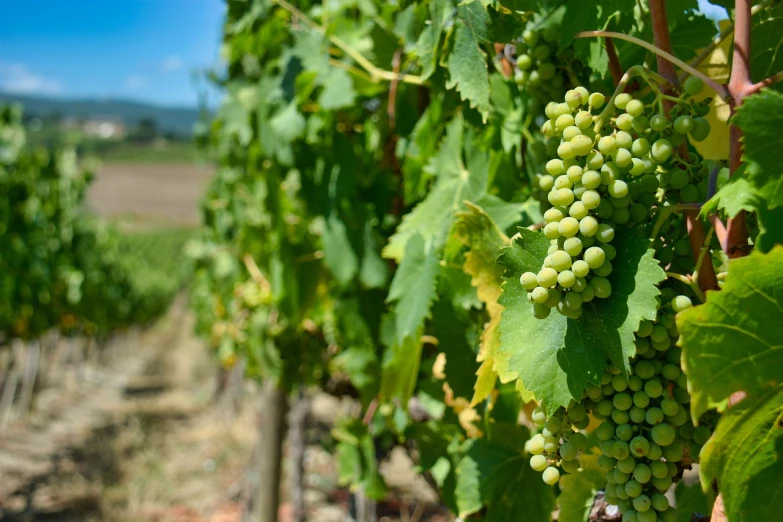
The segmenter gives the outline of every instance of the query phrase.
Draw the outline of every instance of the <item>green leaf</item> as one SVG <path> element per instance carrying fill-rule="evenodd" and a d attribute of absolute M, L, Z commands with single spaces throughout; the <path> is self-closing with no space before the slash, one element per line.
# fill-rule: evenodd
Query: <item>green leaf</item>
<path fill-rule="evenodd" d="M 606 484 L 606 474 L 600 470 L 597 463 L 600 452 L 585 452 L 579 457 L 580 469 L 575 473 L 565 475 L 560 482 L 560 493 L 556 500 L 560 510 L 558 522 L 585 522 L 588 518 L 595 500 L 595 496 L 598 491 L 603 489 Z"/>
<path fill-rule="evenodd" d="M 322 237 L 325 263 L 336 279 L 342 285 L 346 285 L 353 279 L 358 269 L 358 260 L 349 240 L 347 230 L 344 223 L 336 216 L 333 214 L 326 221 Z"/>
<path fill-rule="evenodd" d="M 751 43 L 751 55 L 749 60 L 751 71 L 751 79 L 755 82 L 761 81 L 783 70 L 783 57 L 779 51 L 783 42 L 783 6 L 778 4 L 762 10 L 752 18 Z M 780 89 L 778 85 L 772 88 Z"/>
<path fill-rule="evenodd" d="M 758 195 L 765 199 L 771 209 L 783 205 L 783 164 L 780 160 L 780 152 L 783 147 L 783 135 L 780 131 L 780 115 L 783 111 L 783 94 L 766 89 L 746 99 L 738 109 L 733 121 L 743 132 L 744 153 L 743 160 L 748 163 L 747 171 L 750 183 L 756 190 Z"/>
<path fill-rule="evenodd" d="M 437 179 L 428 196 L 409 213 L 403 219 L 396 232 L 390 239 L 383 252 L 384 257 L 401 260 L 405 251 L 405 245 L 413 235 L 420 234 L 428 248 L 438 249 L 444 245 L 456 213 L 461 207 L 463 200 L 472 200 L 483 194 L 486 188 L 488 155 L 477 148 L 470 140 L 470 134 L 466 135 L 463 117 L 458 114 L 448 125 L 446 135 L 437 153 L 431 160 L 428 169 L 437 174 Z"/>
<path fill-rule="evenodd" d="M 729 217 L 733 217 L 743 210 L 752 212 L 761 207 L 767 205 L 759 197 L 755 188 L 747 177 L 744 164 L 714 195 L 710 200 L 705 203 L 700 212 L 701 216 L 706 216 L 719 210 L 723 212 Z"/>
<path fill-rule="evenodd" d="M 766 205 L 762 204 L 756 208 L 759 229 L 759 233 L 755 240 L 755 250 L 762 253 L 767 253 L 777 245 L 783 244 L 783 229 L 780 225 L 783 221 L 783 206 L 776 207 L 775 209 L 769 209 Z"/>
<path fill-rule="evenodd" d="M 518 280 L 525 271 L 539 272 L 549 247 L 549 241 L 539 232 L 520 228 L 520 238 L 504 251 L 500 261 L 507 269 L 503 292 L 499 301 L 505 308 L 502 314 L 500 327 L 501 339 L 500 353 L 509 355 L 509 370 L 517 372 L 525 388 L 545 403 L 548 412 L 567 405 L 573 398 L 579 400 L 589 383 L 598 383 L 607 367 L 607 360 L 627 372 L 629 368 L 628 360 L 635 354 L 634 333 L 642 319 L 654 320 L 657 308 L 656 297 L 660 294 L 656 286 L 666 275 L 654 258 L 647 239 L 630 233 L 618 234 L 613 243 L 618 253 L 613 263 L 614 269 L 609 279 L 612 285 L 612 296 L 606 299 L 596 299 L 583 305 L 583 316 L 576 321 L 553 312 L 547 319 L 538 319 L 533 316 L 531 304 Z"/>
<path fill-rule="evenodd" d="M 360 279 L 363 285 L 367 288 L 381 288 L 385 286 L 388 276 L 389 270 L 387 264 L 381 257 L 376 244 L 376 241 L 372 234 L 372 227 L 368 222 L 365 227 L 364 239 L 363 243 L 364 245 L 362 261 L 360 273 Z"/>
<path fill-rule="evenodd" d="M 783 247 L 777 247 L 767 254 L 754 253 L 747 257 L 730 261 L 728 278 L 721 291 L 708 291 L 706 303 L 681 312 L 677 317 L 677 324 L 681 335 L 679 343 L 683 350 L 683 368 L 688 377 L 691 394 L 691 409 L 693 417 L 697 418 L 709 408 L 722 405 L 733 392 L 742 391 L 749 394 L 760 393 L 783 382 L 783 259 Z"/>
<path fill-rule="evenodd" d="M 421 75 L 423 79 L 427 79 L 435 72 L 438 60 L 438 48 L 444 24 L 451 15 L 453 8 L 451 4 L 448 0 L 433 0 L 430 4 L 430 23 L 421 34 L 417 43 L 417 50 L 422 66 L 422 70 Z"/>
<path fill-rule="evenodd" d="M 416 387 L 421 359 L 421 352 L 422 346 L 420 335 L 406 337 L 402 343 L 392 345 L 387 348 L 382 366 L 380 397 L 383 402 L 388 402 L 397 399 L 405 408 Z"/>
<path fill-rule="evenodd" d="M 270 121 L 270 125 L 281 139 L 288 142 L 291 142 L 303 136 L 306 124 L 305 118 L 299 113 L 295 101 L 287 105 L 274 116 Z"/>
<path fill-rule="evenodd" d="M 395 304 L 396 331 L 395 338 L 397 344 L 402 344 L 404 340 L 412 336 L 417 336 L 429 314 L 431 305 L 435 297 L 436 282 L 440 269 L 439 259 L 432 249 L 427 250 L 422 237 L 417 234 L 408 241 L 404 257 L 392 281 L 387 302 Z"/>
<path fill-rule="evenodd" d="M 699 513 L 706 516 L 710 515 L 712 511 L 712 501 L 702 490 L 699 484 L 686 485 L 683 481 L 676 485 L 675 494 L 678 518 L 678 522 L 691 522 L 693 513 Z"/>
<path fill-rule="evenodd" d="M 554 496 L 552 488 L 543 483 L 539 474 L 530 468 L 526 457 L 520 450 L 503 444 L 501 439 L 515 439 L 522 442 L 527 439 L 527 430 L 516 426 L 505 431 L 504 436 L 494 437 L 490 440 L 480 439 L 469 442 L 464 456 L 460 461 L 456 470 L 457 481 L 456 494 L 459 516 L 464 517 L 477 512 L 486 504 L 487 509 L 483 519 L 488 522 L 507 521 L 511 515 L 524 513 L 524 522 L 549 522 L 554 505 Z"/>
<path fill-rule="evenodd" d="M 783 470 L 783 386 L 777 386 L 755 397 L 745 398 L 723 414 L 713 435 L 702 450 L 700 472 L 703 487 L 709 488 L 715 480 L 722 494 L 727 518 L 733 522 L 747 522 L 765 520 L 778 520 L 780 516 L 780 507 L 783 503 L 783 490 L 781 480 Z"/>
<path fill-rule="evenodd" d="M 478 109 L 485 122 L 488 116 L 490 88 L 487 61 L 487 57 L 482 49 L 482 45 L 491 43 L 489 37 L 490 16 L 478 0 L 470 0 L 459 5 L 453 47 L 449 56 L 447 66 L 450 75 L 450 79 L 446 86 L 450 89 L 456 87 L 460 94 L 462 100 L 469 101 L 470 107 Z"/>

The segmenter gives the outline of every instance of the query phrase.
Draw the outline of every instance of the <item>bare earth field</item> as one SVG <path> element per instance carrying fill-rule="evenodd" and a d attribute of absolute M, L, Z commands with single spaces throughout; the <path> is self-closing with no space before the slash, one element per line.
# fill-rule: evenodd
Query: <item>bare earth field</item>
<path fill-rule="evenodd" d="M 88 196 L 90 206 L 102 217 L 125 224 L 150 225 L 162 224 L 170 226 L 197 226 L 200 219 L 199 202 L 203 193 L 214 173 L 213 167 L 190 164 L 111 164 L 100 166 Z"/>

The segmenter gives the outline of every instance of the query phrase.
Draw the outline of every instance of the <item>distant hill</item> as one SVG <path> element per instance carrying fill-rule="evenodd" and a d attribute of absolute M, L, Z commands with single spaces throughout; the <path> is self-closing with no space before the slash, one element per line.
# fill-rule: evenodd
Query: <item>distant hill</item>
<path fill-rule="evenodd" d="M 42 117 L 58 114 L 67 119 L 119 119 L 127 126 L 134 127 L 140 120 L 149 118 L 156 121 L 158 129 L 163 133 L 174 133 L 181 135 L 190 136 L 193 131 L 193 125 L 198 121 L 199 111 L 195 108 L 158 106 L 134 101 L 107 99 L 103 100 L 91 99 L 60 99 L 0 92 L 0 103 L 9 102 L 18 102 L 24 106 L 26 115 Z"/>

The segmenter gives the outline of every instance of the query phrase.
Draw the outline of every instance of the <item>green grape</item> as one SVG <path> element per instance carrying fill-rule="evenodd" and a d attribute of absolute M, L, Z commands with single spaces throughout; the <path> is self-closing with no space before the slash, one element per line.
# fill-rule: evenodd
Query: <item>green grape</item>
<path fill-rule="evenodd" d="M 704 445 L 710 437 L 711 433 L 710 429 L 705 426 L 699 426 L 693 430 L 693 439 L 696 444 L 700 445 Z"/>
<path fill-rule="evenodd" d="M 692 203 L 697 201 L 699 196 L 698 189 L 694 184 L 688 184 L 680 190 L 680 199 L 685 203 Z"/>
<path fill-rule="evenodd" d="M 637 392 L 642 390 L 644 382 L 636 375 L 631 375 L 628 379 L 628 388 L 632 391 Z"/>
<path fill-rule="evenodd" d="M 593 144 L 593 140 L 587 136 L 581 135 L 577 135 L 571 139 L 570 144 L 576 156 L 586 156 L 591 152 Z"/>
<path fill-rule="evenodd" d="M 585 167 L 594 170 L 599 169 L 603 166 L 604 162 L 604 157 L 602 153 L 594 150 L 586 156 Z"/>
<path fill-rule="evenodd" d="M 535 46 L 538 41 L 539 37 L 538 32 L 530 30 L 525 30 L 522 34 L 522 39 L 527 45 L 531 47 Z"/>
<path fill-rule="evenodd" d="M 669 179 L 669 187 L 676 189 L 681 189 L 688 185 L 690 177 L 687 171 L 683 170 L 675 170 L 671 175 Z"/>
<path fill-rule="evenodd" d="M 616 409 L 611 414 L 612 421 L 619 425 L 626 424 L 630 421 L 628 412 Z"/>
<path fill-rule="evenodd" d="M 650 448 L 647 454 L 647 458 L 652 461 L 659 460 L 662 456 L 662 448 L 657 444 L 651 441 Z"/>
<path fill-rule="evenodd" d="M 548 119 L 554 119 L 560 114 L 556 112 L 558 104 L 554 102 L 549 102 L 545 107 L 544 112 Z M 518 64 L 519 68 L 519 59 L 523 56 L 528 56 L 526 55 L 521 55 L 517 58 Z"/>
<path fill-rule="evenodd" d="M 687 422 L 679 428 L 678 433 L 681 437 L 688 440 L 692 440 L 695 428 L 692 422 Z"/>
<path fill-rule="evenodd" d="M 615 394 L 612 400 L 613 405 L 618 409 L 625 411 L 629 410 L 632 404 L 632 397 L 627 393 L 623 392 Z"/>
<path fill-rule="evenodd" d="M 634 498 L 639 496 L 642 492 L 642 486 L 637 480 L 630 479 L 625 484 L 625 492 L 630 498 Z"/>
<path fill-rule="evenodd" d="M 547 191 L 551 190 L 554 185 L 554 180 L 553 176 L 549 175 L 543 175 L 538 179 L 539 187 L 542 191 Z"/>
<path fill-rule="evenodd" d="M 646 422 L 652 426 L 660 425 L 664 418 L 664 415 L 661 409 L 654 407 L 646 410 L 645 418 Z"/>
<path fill-rule="evenodd" d="M 667 160 L 671 155 L 673 151 L 672 143 L 666 139 L 659 139 L 652 145 L 651 152 L 652 157 L 656 162 L 661 163 Z"/>
<path fill-rule="evenodd" d="M 639 176 L 643 174 L 645 169 L 644 165 L 644 161 L 640 159 L 634 157 L 632 160 L 631 166 L 629 170 L 629 174 L 633 176 Z"/>
<path fill-rule="evenodd" d="M 562 160 L 558 159 L 552 159 L 547 162 L 545 166 L 545 170 L 552 176 L 557 176 L 563 174 L 565 171 Z M 554 178 L 552 178 L 552 185 L 554 185 Z M 545 190 L 543 186 L 541 190 Z"/>
<path fill-rule="evenodd" d="M 657 341 L 651 340 L 650 345 L 656 350 L 661 352 L 665 352 L 671 345 L 671 341 L 669 337 L 667 331 L 667 337 L 662 341 Z"/>
<path fill-rule="evenodd" d="M 684 83 L 683 88 L 684 92 L 690 96 L 695 96 L 701 93 L 703 89 L 704 85 L 703 80 L 695 76 L 689 76 Z"/>
<path fill-rule="evenodd" d="M 629 411 L 629 415 L 630 421 L 636 424 L 642 424 L 645 420 L 645 410 L 634 405 Z"/>
<path fill-rule="evenodd" d="M 672 364 L 667 364 L 663 366 L 661 373 L 663 377 L 669 380 L 674 381 L 680 376 L 681 370 L 676 365 Z"/>
<path fill-rule="evenodd" d="M 711 128 L 709 122 L 705 119 L 701 117 L 693 118 L 693 127 L 690 133 L 691 138 L 695 141 L 700 142 L 704 140 L 709 136 Z"/>
<path fill-rule="evenodd" d="M 583 169 L 577 165 L 573 165 L 568 167 L 566 174 L 571 181 L 575 184 L 581 182 L 581 176 L 582 178 Z"/>
<path fill-rule="evenodd" d="M 617 459 L 602 454 L 598 458 L 597 463 L 600 470 L 606 473 L 614 469 L 614 468 L 617 463 Z"/>
<path fill-rule="evenodd" d="M 638 522 L 638 519 L 636 511 L 631 509 L 623 512 L 622 521 L 620 522 Z"/>
<path fill-rule="evenodd" d="M 560 175 L 555 178 L 554 187 L 556 189 L 569 189 L 573 187 L 573 182 L 569 179 L 567 175 Z"/>
<path fill-rule="evenodd" d="M 635 334 L 640 337 L 647 337 L 651 334 L 653 327 L 653 323 L 648 320 L 641 320 L 638 328 Z"/>
<path fill-rule="evenodd" d="M 635 116 L 633 122 L 633 128 L 637 133 L 641 134 L 646 133 L 649 128 L 649 120 L 645 115 Z"/>
<path fill-rule="evenodd" d="M 645 408 L 649 405 L 650 401 L 650 397 L 643 391 L 638 391 L 634 393 L 633 398 L 634 405 L 640 408 Z"/>
<path fill-rule="evenodd" d="M 561 298 L 561 293 L 555 289 L 549 289 L 549 297 L 544 305 L 550 308 L 554 307 L 560 302 Z"/>
<path fill-rule="evenodd" d="M 672 134 L 668 137 L 669 141 L 673 147 L 678 147 L 684 143 L 685 141 L 685 134 L 683 134 L 676 132 L 672 132 Z"/>
<path fill-rule="evenodd" d="M 617 149 L 617 144 L 615 138 L 611 136 L 605 136 L 600 138 L 598 142 L 597 147 L 600 152 L 605 155 L 610 155 Z"/>
<path fill-rule="evenodd" d="M 588 189 L 594 189 L 598 188 L 601 184 L 601 175 L 594 170 L 586 170 L 582 175 L 581 181 L 584 187 Z"/>
<path fill-rule="evenodd" d="M 573 262 L 572 267 L 572 271 L 578 278 L 582 278 L 586 277 L 589 273 L 589 267 L 588 263 L 583 260 L 578 260 Z"/>
<path fill-rule="evenodd" d="M 693 118 L 689 115 L 682 115 L 677 118 L 674 122 L 673 126 L 675 131 L 680 134 L 684 135 L 690 133 L 694 126 L 693 122 Z"/>
<path fill-rule="evenodd" d="M 612 443 L 612 456 L 618 460 L 622 460 L 630 455 L 632 451 L 628 447 L 628 443 L 623 440 L 617 440 Z M 624 483 L 625 481 L 620 482 L 619 479 L 617 482 L 620 484 Z M 624 480 L 628 480 L 628 476 L 626 476 Z M 617 478 L 617 474 L 615 474 L 615 478 Z"/>
<path fill-rule="evenodd" d="M 595 296 L 602 299 L 607 298 L 611 295 L 611 285 L 609 281 L 605 278 L 601 277 L 595 277 L 591 280 L 590 285 L 595 293 Z"/>
<path fill-rule="evenodd" d="M 570 256 L 574 257 L 578 255 L 582 250 L 582 242 L 579 238 L 575 237 L 571 237 L 565 240 L 563 248 Z"/>
<path fill-rule="evenodd" d="M 542 477 L 544 482 L 549 485 L 553 485 L 557 483 L 560 477 L 560 473 L 558 469 L 554 467 L 547 467 L 543 472 Z"/>
<path fill-rule="evenodd" d="M 615 428 L 613 424 L 608 422 L 604 422 L 596 429 L 595 433 L 598 438 L 603 441 L 607 441 L 614 438 L 615 434 Z M 610 411 L 606 415 L 610 414 L 613 408 L 611 402 L 607 401 L 602 401 L 599 405 L 598 412 L 602 413 L 601 405 L 605 402 L 609 404 Z"/>
<path fill-rule="evenodd" d="M 596 191 L 592 190 L 588 190 L 583 193 L 581 197 L 581 201 L 588 210 L 592 210 L 597 208 L 600 204 L 602 200 L 600 196 Z"/>
<path fill-rule="evenodd" d="M 672 462 L 666 462 L 667 467 L 668 471 L 668 477 L 671 478 L 675 477 L 678 474 L 679 470 L 676 464 Z"/>
<path fill-rule="evenodd" d="M 630 100 L 626 105 L 625 109 L 628 114 L 635 117 L 642 115 L 644 111 L 644 103 L 639 100 Z"/>
<path fill-rule="evenodd" d="M 574 200 L 574 196 L 573 192 L 569 189 L 560 189 L 555 191 L 554 204 L 561 206 L 567 206 L 571 204 Z"/>
<path fill-rule="evenodd" d="M 668 468 L 665 463 L 659 460 L 654 461 L 650 462 L 649 466 L 651 474 L 653 478 L 666 478 L 668 475 Z"/>
<path fill-rule="evenodd" d="M 649 510 L 645 512 L 637 512 L 637 522 L 656 522 L 657 517 L 654 511 Z"/>
<path fill-rule="evenodd" d="M 655 325 L 650 335 L 650 339 L 653 341 L 660 342 L 668 338 L 668 335 L 665 328 L 660 325 Z"/>
<path fill-rule="evenodd" d="M 602 250 L 605 252 L 606 258 L 607 261 L 611 261 L 615 259 L 616 255 L 616 249 L 612 246 L 608 244 L 605 244 L 601 246 Z"/>
<path fill-rule="evenodd" d="M 582 135 L 581 130 L 577 126 L 573 125 L 568 127 L 563 130 L 563 139 L 566 141 L 572 142 L 572 146 L 575 144 L 571 141 L 578 136 Z M 585 138 L 590 139 L 585 136 Z"/>
<path fill-rule="evenodd" d="M 532 299 L 534 303 L 540 304 L 546 302 L 549 295 L 547 289 L 539 286 L 534 289 L 531 293 Z M 546 270 L 548 269 L 543 269 Z"/>
<path fill-rule="evenodd" d="M 620 198 L 625 197 L 628 193 L 628 185 L 624 181 L 620 180 L 615 180 L 610 183 L 608 187 L 608 191 L 611 196 L 615 198 Z"/>
<path fill-rule="evenodd" d="M 551 311 L 551 307 L 549 307 L 545 304 L 535 303 L 533 305 L 533 313 L 536 318 L 541 319 L 545 319 L 550 315 Z"/>
<path fill-rule="evenodd" d="M 631 153 L 638 158 L 642 158 L 646 156 L 650 152 L 651 148 L 649 141 L 645 138 L 638 138 L 632 143 L 631 148 Z"/>
<path fill-rule="evenodd" d="M 569 207 L 569 215 L 575 219 L 580 220 L 588 215 L 588 210 L 582 201 L 576 201 Z"/>
<path fill-rule="evenodd" d="M 548 223 L 544 226 L 543 232 L 544 236 L 548 239 L 552 240 L 556 239 L 560 237 L 559 227 L 559 223 L 556 221 Z"/>
<path fill-rule="evenodd" d="M 536 471 L 542 471 L 547 468 L 548 464 L 548 460 L 546 456 L 538 454 L 540 455 L 533 455 L 530 459 L 530 467 Z"/>
<path fill-rule="evenodd" d="M 639 457 L 646 455 L 649 450 L 649 441 L 642 436 L 636 436 L 630 441 L 629 445 L 632 455 Z"/>
<path fill-rule="evenodd" d="M 619 147 L 627 149 L 631 149 L 633 142 L 633 136 L 629 133 L 625 131 L 618 131 L 615 135 L 616 142 Z"/>
<path fill-rule="evenodd" d="M 554 65 L 550 63 L 543 63 L 539 65 L 538 70 L 540 77 L 544 80 L 548 80 L 553 78 L 556 72 Z"/>
<path fill-rule="evenodd" d="M 558 448 L 558 442 L 554 439 L 549 439 L 545 441 L 544 446 L 544 451 L 547 453 L 551 454 L 556 452 Z"/>
<path fill-rule="evenodd" d="M 615 119 L 615 126 L 619 129 L 626 131 L 632 129 L 632 125 L 633 117 L 628 114 L 622 114 Z"/>
<path fill-rule="evenodd" d="M 651 129 L 657 132 L 661 132 L 667 128 L 669 124 L 669 120 L 665 115 L 661 114 L 655 114 L 650 120 L 650 125 Z"/>
<path fill-rule="evenodd" d="M 564 142 L 559 145 L 557 151 L 558 156 L 564 160 L 570 159 L 576 157 L 577 154 L 570 142 Z"/>
<path fill-rule="evenodd" d="M 560 209 L 552 207 L 546 210 L 544 214 L 544 219 L 547 223 L 558 222 L 564 217 L 563 213 Z"/>
<path fill-rule="evenodd" d="M 538 272 L 537 276 L 537 280 L 540 285 L 545 288 L 550 288 L 556 285 L 557 279 L 557 271 L 552 268 L 543 268 Z"/>
<path fill-rule="evenodd" d="M 606 199 L 602 199 L 598 207 L 595 209 L 597 216 L 603 219 L 608 219 L 612 217 L 613 211 L 613 206 Z"/>
<path fill-rule="evenodd" d="M 650 499 L 647 495 L 643 495 L 643 494 L 636 497 L 633 502 L 634 508 L 639 513 L 648 511 L 651 507 L 651 503 Z"/>
<path fill-rule="evenodd" d="M 550 47 L 544 44 L 541 44 L 533 48 L 533 57 L 540 61 L 545 61 L 550 56 L 551 52 Z"/>
<path fill-rule="evenodd" d="M 572 271 L 568 270 L 564 270 L 559 273 L 558 278 L 558 283 L 564 288 L 570 288 L 576 283 L 576 278 Z M 572 309 L 579 308 L 577 307 Z"/>
<path fill-rule="evenodd" d="M 606 224 L 600 224 L 596 233 L 595 236 L 599 242 L 604 243 L 609 243 L 614 237 L 615 232 L 613 226 Z M 562 228 L 561 231 L 562 234 Z"/>
<path fill-rule="evenodd" d="M 596 92 L 591 93 L 588 99 L 590 106 L 594 108 L 600 108 L 605 103 L 605 98 L 603 94 Z"/>
<path fill-rule="evenodd" d="M 613 161 L 615 165 L 622 169 L 629 167 L 632 163 L 633 157 L 630 151 L 625 148 L 619 148 L 614 151 L 612 157 Z"/>
<path fill-rule="evenodd" d="M 643 484 L 645 484 L 650 481 L 651 477 L 651 469 L 647 464 L 641 463 L 636 466 L 633 472 L 634 479 Z"/>
<path fill-rule="evenodd" d="M 681 404 L 686 404 L 690 402 L 690 397 L 686 389 L 682 387 L 678 386 L 672 392 L 674 396 L 675 400 Z"/>
<path fill-rule="evenodd" d="M 628 387 L 628 383 L 624 375 L 615 375 L 612 379 L 611 383 L 614 390 L 618 392 L 625 391 Z"/>
<path fill-rule="evenodd" d="M 562 460 L 560 463 L 561 468 L 568 473 L 575 473 L 579 470 L 580 464 L 578 458 L 573 460 Z"/>
<path fill-rule="evenodd" d="M 604 251 L 599 247 L 589 247 L 585 252 L 583 257 L 586 262 L 591 269 L 595 269 L 599 267 L 604 263 L 606 259 L 606 255 Z"/>
<path fill-rule="evenodd" d="M 655 369 L 652 363 L 648 361 L 638 361 L 634 366 L 634 373 L 644 380 L 649 379 L 655 375 Z"/>
<path fill-rule="evenodd" d="M 665 447 L 673 443 L 676 435 L 675 431 L 669 424 L 657 424 L 651 429 L 650 435 L 653 441 L 661 447 Z M 652 410 L 648 410 L 649 414 Z"/>
<path fill-rule="evenodd" d="M 648 212 L 646 207 L 639 203 L 634 203 L 629 209 L 630 219 L 635 222 L 640 222 L 646 220 L 648 216 Z"/>
<path fill-rule="evenodd" d="M 578 128 L 583 130 L 587 128 L 591 125 L 593 121 L 590 112 L 584 111 L 580 111 L 575 117 L 575 123 Z"/>
<path fill-rule="evenodd" d="M 683 447 L 681 443 L 675 441 L 671 444 L 662 448 L 662 452 L 663 456 L 667 461 L 669 463 L 679 462 L 683 457 Z M 664 426 L 663 424 L 658 426 Z"/>
<path fill-rule="evenodd" d="M 570 442 L 566 441 L 560 446 L 559 453 L 562 458 L 566 460 L 572 460 L 576 458 L 578 449 Z"/>
<path fill-rule="evenodd" d="M 562 114 L 556 118 L 555 123 L 556 129 L 561 132 L 568 127 L 573 126 L 575 122 L 574 117 L 569 113 Z"/>
<path fill-rule="evenodd" d="M 572 108 L 578 108 L 582 103 L 581 97 L 580 97 L 579 93 L 574 90 L 570 90 L 566 92 L 564 99 L 567 104 Z"/>
<path fill-rule="evenodd" d="M 630 441 L 633 437 L 633 427 L 628 424 L 624 424 L 616 427 L 616 434 L 617 438 L 623 441 Z"/>
<path fill-rule="evenodd" d="M 659 493 L 657 493 L 652 495 L 651 500 L 651 505 L 653 509 L 659 512 L 664 512 L 669 509 L 670 505 L 667 497 Z"/>
<path fill-rule="evenodd" d="M 634 98 L 629 94 L 625 93 L 621 93 L 616 96 L 615 101 L 615 106 L 623 111 L 627 105 Z"/>
<path fill-rule="evenodd" d="M 573 190 L 575 198 L 579 203 L 581 199 L 581 196 L 588 190 L 584 187 L 583 187 L 581 183 L 576 183 L 574 188 Z M 573 208 L 573 204 L 572 202 L 572 206 Z"/>
<path fill-rule="evenodd" d="M 529 272 L 524 272 L 520 277 L 520 283 L 526 291 L 531 291 L 537 287 L 538 283 L 536 278 L 536 274 Z"/>
<path fill-rule="evenodd" d="M 560 250 L 552 254 L 552 266 L 556 271 L 561 272 L 570 268 L 572 264 L 571 256 L 565 251 Z M 564 218 L 564 220 L 560 222 L 561 228 L 565 219 L 574 219 L 572 218 Z"/>
<path fill-rule="evenodd" d="M 640 181 L 640 185 L 643 192 L 650 193 L 654 193 L 658 190 L 659 186 L 659 181 L 656 175 L 648 174 L 641 177 Z"/>

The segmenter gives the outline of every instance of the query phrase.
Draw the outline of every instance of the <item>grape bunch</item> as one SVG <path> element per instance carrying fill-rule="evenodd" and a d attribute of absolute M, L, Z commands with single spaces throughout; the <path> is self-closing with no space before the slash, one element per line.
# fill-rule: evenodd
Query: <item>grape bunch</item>
<path fill-rule="evenodd" d="M 563 93 L 564 78 L 563 71 L 556 67 L 552 59 L 557 52 L 557 44 L 558 32 L 556 27 L 548 27 L 544 29 L 527 28 L 523 33 L 520 39 L 516 42 L 515 74 L 514 78 L 517 84 L 536 96 L 550 99 Z"/>
<path fill-rule="evenodd" d="M 542 126 L 542 133 L 557 145 L 556 156 L 545 163 L 546 174 L 538 177 L 539 188 L 546 193 L 550 206 L 544 213 L 543 235 L 551 241 L 548 254 L 538 272 L 524 272 L 519 281 L 527 292 L 535 317 L 543 319 L 549 316 L 553 308 L 572 320 L 581 317 L 583 303 L 610 297 L 612 289 L 608 276 L 612 273 L 616 250 L 611 244 L 617 230 L 648 224 L 654 207 L 697 201 L 700 191 L 694 183 L 706 184 L 705 169 L 696 156 L 685 161 L 673 156 L 674 147 L 681 143 L 687 133 L 695 140 L 703 140 L 709 132 L 709 123 L 701 116 L 693 116 L 686 112 L 703 106 L 684 100 L 669 113 L 678 115 L 672 125 L 655 104 L 648 105 L 626 93 L 618 94 L 610 103 L 624 112 L 608 120 L 605 113 L 593 114 L 607 101 L 601 93 L 590 93 L 582 86 L 567 92 L 562 103 L 549 102 L 544 111 L 548 119 Z M 692 78 L 686 84 L 684 96 L 693 96 L 702 90 L 701 80 Z"/>

